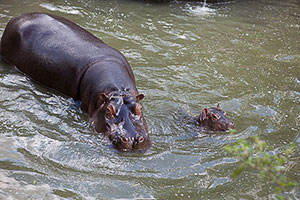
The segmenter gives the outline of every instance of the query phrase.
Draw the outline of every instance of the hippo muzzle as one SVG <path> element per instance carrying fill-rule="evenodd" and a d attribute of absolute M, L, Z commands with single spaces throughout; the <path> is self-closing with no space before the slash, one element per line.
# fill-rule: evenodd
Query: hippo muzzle
<path fill-rule="evenodd" d="M 109 131 L 110 133 L 109 138 L 111 139 L 112 143 L 115 147 L 117 149 L 120 151 L 141 150 L 146 149 L 151 146 L 151 142 L 148 133 L 147 127 L 143 119 L 139 117 L 134 118 L 132 117 L 128 117 L 127 120 L 124 116 L 121 122 L 115 122 L 109 121 L 108 123 L 111 130 Z M 126 112 L 125 107 L 123 112 L 125 112 L 128 116 L 135 115 L 129 112 Z M 120 114 L 122 118 L 122 111 Z"/>
<path fill-rule="evenodd" d="M 144 118 L 142 114 L 142 107 L 138 101 L 144 97 L 140 95 L 137 97 L 130 95 L 111 95 L 101 110 L 97 115 L 104 116 L 98 118 L 98 122 L 95 123 L 105 127 L 105 135 L 107 135 L 116 149 L 120 151 L 126 151 L 145 150 L 151 146 L 151 141 L 148 133 L 148 129 Z"/>
<path fill-rule="evenodd" d="M 131 151 L 140 150 L 144 150 L 148 148 L 151 144 L 150 140 L 148 138 L 146 139 L 142 136 L 130 137 L 120 136 L 120 134 L 116 133 L 118 134 L 112 134 L 114 135 L 113 138 L 112 143 L 115 147 L 117 149 L 120 151 L 128 151 L 133 150 Z"/>

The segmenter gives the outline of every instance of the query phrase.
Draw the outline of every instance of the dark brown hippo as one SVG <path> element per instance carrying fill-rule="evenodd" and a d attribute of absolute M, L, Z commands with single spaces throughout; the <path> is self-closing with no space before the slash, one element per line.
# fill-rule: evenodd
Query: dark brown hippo
<path fill-rule="evenodd" d="M 145 95 L 139 94 L 137 90 L 133 73 L 129 64 L 124 56 L 117 50 L 107 45 L 102 41 L 84 29 L 70 21 L 62 17 L 43 13 L 28 13 L 10 20 L 6 27 L 1 40 L 0 50 L 0 54 L 5 60 L 14 65 L 21 71 L 33 79 L 64 94 L 82 102 L 82 107 L 89 115 L 96 131 L 107 136 L 118 150 L 124 151 L 149 148 L 151 144 L 145 120 L 142 114 L 142 107 L 139 102 Z"/>
<path fill-rule="evenodd" d="M 218 107 L 204 108 L 201 113 L 197 120 L 200 124 L 205 130 L 214 131 L 224 131 L 235 128 L 234 122 L 231 120 L 227 118 L 226 112 L 221 109 L 219 104 L 216 106 Z"/>

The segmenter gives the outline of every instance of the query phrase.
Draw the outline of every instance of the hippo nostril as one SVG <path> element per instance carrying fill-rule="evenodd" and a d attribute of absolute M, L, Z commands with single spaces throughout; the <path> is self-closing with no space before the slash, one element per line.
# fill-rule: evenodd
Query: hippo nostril
<path fill-rule="evenodd" d="M 144 141 L 144 137 L 142 136 L 141 135 L 138 139 L 138 143 L 142 143 Z"/>
<path fill-rule="evenodd" d="M 228 127 L 234 127 L 234 122 L 230 121 L 228 125 L 230 126 Z"/>
<path fill-rule="evenodd" d="M 123 136 L 121 139 L 123 143 L 127 143 L 128 141 L 128 139 L 127 138 Z"/>

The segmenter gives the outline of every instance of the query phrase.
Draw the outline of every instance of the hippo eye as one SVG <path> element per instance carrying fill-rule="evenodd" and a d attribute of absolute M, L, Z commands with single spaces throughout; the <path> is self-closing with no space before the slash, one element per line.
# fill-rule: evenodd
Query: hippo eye
<path fill-rule="evenodd" d="M 135 111 L 134 111 L 136 115 L 140 116 L 142 113 L 142 106 L 141 105 L 137 103 L 135 106 Z"/>
<path fill-rule="evenodd" d="M 215 114 L 212 114 L 213 121 L 214 120 L 218 120 L 220 118 L 219 115 Z"/>
<path fill-rule="evenodd" d="M 116 113 L 115 108 L 113 105 L 109 105 L 108 107 L 107 105 L 106 112 L 106 117 L 109 119 L 113 119 Z"/>

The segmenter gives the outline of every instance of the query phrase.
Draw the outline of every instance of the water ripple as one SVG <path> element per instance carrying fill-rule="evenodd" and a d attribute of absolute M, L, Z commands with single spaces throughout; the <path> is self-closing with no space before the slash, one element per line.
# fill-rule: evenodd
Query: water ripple
<path fill-rule="evenodd" d="M 47 9 L 51 11 L 56 11 L 61 12 L 67 14 L 82 15 L 81 8 L 73 6 L 69 6 L 55 5 L 48 3 L 44 3 L 40 4 L 40 6 Z"/>
<path fill-rule="evenodd" d="M 246 1 L 229 4 L 203 6 L 199 3 L 146 4 L 138 1 L 81 1 L 58 0 L 54 3 L 38 1 L 21 1 L 0 3 L 0 30 L 4 30 L 7 20 L 23 12 L 42 11 L 62 15 L 75 22 L 124 54 L 133 68 L 139 92 L 144 93 L 143 112 L 147 121 L 153 145 L 151 149 L 143 153 L 122 153 L 115 150 L 108 139 L 94 132 L 87 116 L 73 100 L 28 79 L 8 64 L 0 62 L 0 164 L 0 198 L 8 197 L 22 199 L 31 198 L 30 192 L 42 198 L 99 199 L 241 199 L 269 198 L 271 192 L 269 187 L 257 182 L 257 177 L 247 172 L 236 179 L 231 178 L 232 170 L 238 166 L 239 160 L 225 152 L 224 147 L 240 139 L 246 139 L 259 134 L 270 146 L 279 147 L 292 141 L 299 143 L 299 60 L 298 33 L 299 23 L 295 14 L 300 10 L 292 1 L 267 3 Z M 229 117 L 235 121 L 237 128 L 236 134 L 203 132 L 196 120 L 203 108 L 217 105 L 218 102 L 227 113 Z M 299 156 L 293 155 L 290 173 L 299 177 L 297 160 Z"/>

